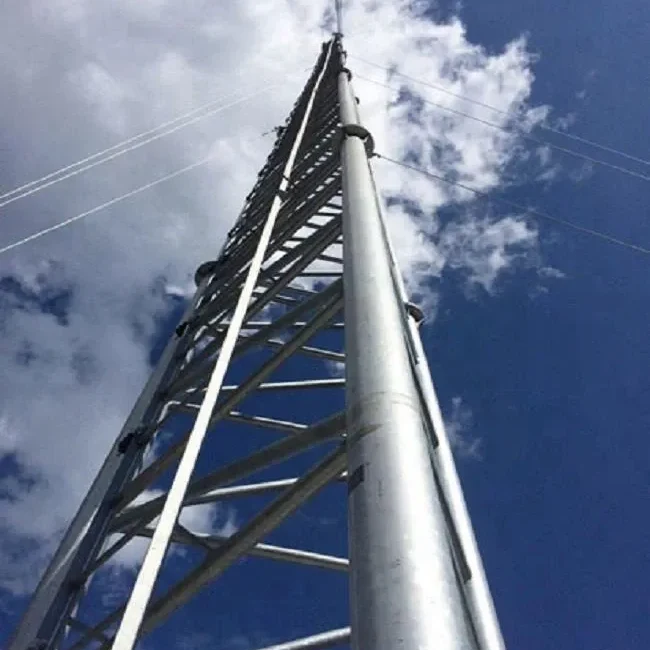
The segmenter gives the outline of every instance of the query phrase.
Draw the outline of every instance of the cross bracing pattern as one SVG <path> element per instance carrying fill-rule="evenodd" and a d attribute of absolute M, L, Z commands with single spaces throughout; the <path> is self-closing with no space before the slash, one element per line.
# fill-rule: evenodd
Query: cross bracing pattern
<path fill-rule="evenodd" d="M 236 571 L 243 558 L 298 565 L 318 576 L 328 572 L 338 576 L 342 601 L 346 599 L 350 563 L 344 553 L 268 541 L 307 503 L 324 495 L 341 503 L 364 481 L 364 463 L 348 473 L 350 406 L 347 413 L 345 394 L 342 151 L 346 136 L 361 140 L 366 154 L 372 152 L 372 137 L 350 115 L 357 112 L 340 101 L 348 91 L 340 38 L 324 43 L 316 65 L 285 124 L 277 129 L 277 140 L 218 256 L 200 266 L 196 274 L 197 290 L 43 578 L 11 644 L 12 650 L 37 649 L 127 648 L 184 609 L 227 570 Z M 407 347 L 418 399 L 418 420 L 427 432 L 426 455 L 444 528 L 443 543 L 451 588 L 461 594 L 452 629 L 470 630 L 454 647 L 500 648 L 502 643 L 485 589 L 483 576 L 430 382 L 421 379 L 429 374 L 414 324 L 423 318 L 418 308 L 408 304 L 384 228 L 390 263 L 388 291 L 400 303 L 399 340 Z M 124 549 L 143 540 L 149 544 L 141 571 L 120 597 L 106 597 L 106 567 Z M 207 533 L 192 529 L 183 515 L 191 509 L 212 504 L 235 505 L 240 520 L 236 529 Z M 318 648 L 347 645 L 352 631 L 346 625 L 282 644 L 282 648 Z M 225 448 L 242 450 L 238 457 L 221 452 Z M 182 556 L 183 563 L 164 561 L 173 554 Z M 340 538 L 345 546 L 345 524 L 341 521 Z M 359 439 L 373 431 L 355 431 Z M 291 458 L 293 473 L 284 471 Z M 217 444 L 226 438 L 236 444 Z"/>

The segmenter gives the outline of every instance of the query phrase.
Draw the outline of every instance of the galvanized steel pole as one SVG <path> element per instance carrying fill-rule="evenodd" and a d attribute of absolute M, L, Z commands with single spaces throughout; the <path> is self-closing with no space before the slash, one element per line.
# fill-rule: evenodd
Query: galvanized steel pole
<path fill-rule="evenodd" d="M 385 240 L 365 147 L 370 134 L 358 123 L 348 70 L 341 69 L 338 88 L 343 135 L 341 155 L 343 195 L 344 303 L 346 322 L 346 398 L 348 439 L 350 578 L 352 646 L 355 650 L 417 650 L 428 648 L 439 650 L 469 650 L 477 647 L 461 585 L 454 565 L 445 518 L 433 473 L 420 400 L 410 362 L 404 315 L 405 306 L 399 298 L 391 276 L 389 252 Z"/>

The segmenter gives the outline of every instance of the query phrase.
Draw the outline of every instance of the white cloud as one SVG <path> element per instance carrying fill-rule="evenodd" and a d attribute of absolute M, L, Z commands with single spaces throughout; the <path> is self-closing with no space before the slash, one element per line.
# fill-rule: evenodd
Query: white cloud
<path fill-rule="evenodd" d="M 0 285 L 0 454 L 16 468 L 0 481 L 3 515 L 0 525 L 0 586 L 16 594 L 28 591 L 89 484 L 149 372 L 148 349 L 156 318 L 170 309 L 169 294 L 183 294 L 197 264 L 214 257 L 271 145 L 261 134 L 283 122 L 307 74 L 288 74 L 312 65 L 319 49 L 328 0 L 298 0 L 288 3 L 253 0 L 224 3 L 137 2 L 98 0 L 28 0 L 6 7 L 0 27 L 0 80 L 4 93 L 0 128 L 7 138 L 1 156 L 5 191 L 232 91 L 247 93 L 276 78 L 284 85 L 137 151 L 1 210 L 3 245 L 89 208 L 212 152 L 217 156 L 212 164 L 0 258 L 0 278 L 12 279 Z M 347 4 L 348 52 L 399 69 L 506 111 L 520 110 L 529 129 L 543 118 L 547 110 L 526 107 L 533 81 L 532 59 L 521 38 L 494 55 L 469 42 L 461 21 L 435 25 L 417 12 L 418 3 L 358 0 Z M 470 197 L 394 166 L 376 163 L 376 176 L 384 194 L 415 201 L 420 217 L 398 203 L 387 209 L 387 217 L 409 288 L 433 306 L 437 298 L 429 282 L 447 266 L 466 269 L 471 281 L 492 290 L 501 274 L 523 255 L 536 253 L 537 234 L 521 220 L 511 216 L 495 222 L 468 214 L 464 221 L 441 228 L 436 211 L 450 202 L 468 203 Z M 431 173 L 447 173 L 485 191 L 513 181 L 521 142 L 514 136 L 423 106 L 413 111 L 420 95 L 476 115 L 482 110 L 349 59 L 351 69 L 404 89 L 409 103 L 395 102 L 398 94 L 355 78 L 362 112 L 381 152 L 394 157 L 408 156 Z M 507 126 L 510 118 L 496 113 L 488 118 Z M 65 318 L 57 313 L 63 301 Z"/>
<path fill-rule="evenodd" d="M 229 537 L 236 532 L 238 528 L 234 508 L 219 503 L 191 506 L 183 509 L 179 518 L 179 523 L 190 532 L 200 535 L 212 535 Z M 109 560 L 109 565 L 116 569 L 134 570 L 141 564 L 149 544 L 150 539 L 142 537 L 136 537 L 128 543 Z M 133 507 L 145 503 L 163 494 L 163 490 L 147 490 L 135 498 L 132 503 Z M 120 539 L 121 535 L 113 535 L 107 541 L 107 548 Z M 173 544 L 172 552 L 184 554 L 183 546 Z M 156 517 L 148 526 L 153 528 L 160 518 Z"/>
<path fill-rule="evenodd" d="M 479 438 L 473 437 L 470 434 L 473 418 L 471 409 L 464 404 L 461 397 L 457 396 L 452 399 L 451 412 L 445 422 L 445 427 L 451 447 L 456 455 L 462 458 L 480 459 L 480 450 L 481 442 Z"/>
<path fill-rule="evenodd" d="M 529 254 L 537 248 L 537 231 L 523 220 L 509 216 L 496 221 L 483 217 L 452 223 L 445 228 L 438 241 L 438 246 L 444 253 L 448 265 L 453 268 L 462 269 L 467 273 L 469 283 L 482 286 L 488 293 L 494 292 L 496 280 L 505 270 L 510 269 L 517 260 L 526 262 Z"/>
<path fill-rule="evenodd" d="M 538 273 L 539 277 L 543 278 L 562 279 L 566 277 L 566 274 L 558 269 L 551 267 L 546 266 L 538 268 Z"/>

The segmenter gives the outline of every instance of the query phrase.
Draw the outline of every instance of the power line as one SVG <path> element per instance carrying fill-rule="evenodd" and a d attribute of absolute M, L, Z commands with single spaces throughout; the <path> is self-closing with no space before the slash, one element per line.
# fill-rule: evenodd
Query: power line
<path fill-rule="evenodd" d="M 124 141 L 57 170 L 5 193 L 0 196 L 0 208 L 19 200 L 116 158 L 204 119 L 239 104 L 282 84 L 278 83 L 269 84 L 231 102 L 218 106 L 207 112 L 191 117 L 223 100 L 216 100 L 211 102 L 149 130 L 131 137 Z M 235 95 L 231 92 L 226 98 Z"/>
<path fill-rule="evenodd" d="M 650 181 L 650 176 L 648 176 L 621 166 L 610 163 L 573 150 L 549 142 L 528 134 L 518 127 L 510 128 L 489 121 L 463 112 L 453 108 L 419 97 L 423 102 L 443 110 L 477 122 L 502 131 L 506 133 L 516 133 L 523 139 L 540 144 L 569 155 L 628 174 L 629 175 L 646 181 Z M 395 87 L 357 74 L 356 77 L 360 79 L 388 89 L 398 91 L 399 89 Z"/>
<path fill-rule="evenodd" d="M 512 112 L 503 110 L 486 103 L 479 101 L 449 90 L 443 87 L 411 76 L 399 71 L 395 68 L 390 68 L 367 60 L 360 57 L 348 54 L 349 58 L 351 58 L 366 64 L 383 70 L 391 74 L 396 74 L 412 81 L 418 84 L 429 87 L 459 99 L 488 109 L 512 118 L 518 118 L 519 116 Z M 644 165 L 650 166 L 650 161 L 627 153 L 622 151 L 583 137 L 575 135 L 559 129 L 542 124 L 537 126 L 539 129 L 554 133 L 561 136 L 620 156 Z"/>
<path fill-rule="evenodd" d="M 375 153 L 375 156 L 386 161 L 402 167 L 419 173 L 430 178 L 449 185 L 455 186 L 479 196 L 508 206 L 524 212 L 531 215 L 560 224 L 572 229 L 604 240 L 629 249 L 646 254 L 650 254 L 650 249 L 622 240 L 596 230 L 580 226 L 562 218 L 551 215 L 548 213 L 505 199 L 492 196 L 488 193 L 455 181 L 450 180 L 416 166 L 405 163 L 381 154 Z"/>
<path fill-rule="evenodd" d="M 73 223 L 151 188 L 205 164 L 216 158 L 216 153 L 210 156 L 186 166 L 180 169 L 119 196 L 97 206 L 91 209 L 69 218 L 50 227 L 46 228 L 13 243 L 0 248 L 0 254 L 7 252 L 50 233 L 63 228 Z"/>

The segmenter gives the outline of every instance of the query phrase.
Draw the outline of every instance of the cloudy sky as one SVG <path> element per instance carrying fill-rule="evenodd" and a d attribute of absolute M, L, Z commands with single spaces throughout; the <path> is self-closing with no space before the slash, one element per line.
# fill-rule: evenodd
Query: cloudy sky
<path fill-rule="evenodd" d="M 310 0 L 217 2 L 157 0 L 29 0 L 7 4 L 0 27 L 0 195 L 206 104 L 212 114 L 94 168 L 0 206 L 1 248 L 209 156 L 206 164 L 0 256 L 0 644 L 17 621 L 27 595 L 144 382 L 190 288 L 195 266 L 216 254 L 273 142 L 268 130 L 283 122 L 331 26 L 330 2 Z M 549 224 L 380 160 L 373 163 L 387 206 L 387 218 L 408 286 L 430 315 L 422 335 L 455 443 L 460 470 L 507 644 L 514 648 L 645 648 L 649 645 L 647 519 L 650 460 L 647 451 L 650 290 L 646 281 L 648 256 Z M 541 208 L 565 219 L 649 247 L 647 181 L 564 154 L 516 135 L 513 129 L 647 175 L 650 167 L 535 127 L 564 129 L 648 160 L 646 129 L 650 9 L 640 0 L 571 3 L 571 7 L 544 7 L 533 0 L 451 3 L 356 1 L 347 3 L 344 27 L 356 91 L 379 152 L 499 197 Z M 195 614 L 193 637 L 179 621 L 172 648 L 246 648 L 345 623 L 341 603 L 302 611 L 301 623 L 282 624 L 265 614 L 263 598 L 251 625 L 243 605 L 214 629 L 211 618 Z M 233 512 L 200 512 L 191 518 L 195 528 L 235 527 Z M 312 594 L 324 603 L 340 601 L 341 582 L 326 583 Z M 313 524 L 336 545 L 344 533 L 322 515 Z M 444 110 L 432 102 L 493 123 L 504 131 Z M 122 557 L 122 568 L 132 566 L 137 553 Z M 215 609 L 227 603 L 211 590 Z M 256 578 L 247 567 L 241 585 Z M 117 599 L 120 582 L 110 584 Z"/>

